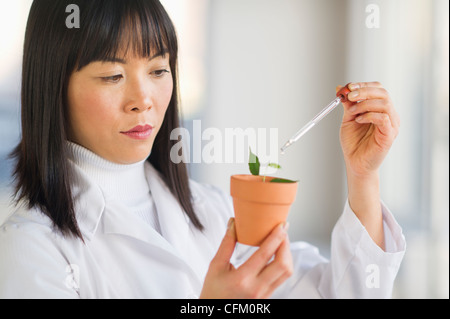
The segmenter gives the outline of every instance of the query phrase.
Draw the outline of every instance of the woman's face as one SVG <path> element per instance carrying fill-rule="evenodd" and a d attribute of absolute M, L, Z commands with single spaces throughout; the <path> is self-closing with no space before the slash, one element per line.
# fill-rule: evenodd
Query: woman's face
<path fill-rule="evenodd" d="M 69 133 L 69 140 L 86 148 L 107 160 L 120 164 L 132 164 L 146 159 L 150 154 L 155 138 L 161 127 L 172 95 L 173 83 L 168 54 L 155 56 L 149 59 L 128 55 L 122 60 L 93 62 L 71 75 L 68 90 L 69 120 L 70 124 Z"/>

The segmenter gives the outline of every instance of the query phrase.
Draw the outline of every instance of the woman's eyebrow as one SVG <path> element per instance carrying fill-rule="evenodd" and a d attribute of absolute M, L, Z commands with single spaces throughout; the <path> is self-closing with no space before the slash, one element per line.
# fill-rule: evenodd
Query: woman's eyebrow
<path fill-rule="evenodd" d="M 114 63 L 127 64 L 127 62 L 125 59 L 114 57 L 107 57 L 103 59 L 102 58 L 101 62 Z M 149 58 L 149 61 L 153 60 L 156 58 L 160 57 L 164 57 L 168 52 L 166 49 L 155 54 Z"/>

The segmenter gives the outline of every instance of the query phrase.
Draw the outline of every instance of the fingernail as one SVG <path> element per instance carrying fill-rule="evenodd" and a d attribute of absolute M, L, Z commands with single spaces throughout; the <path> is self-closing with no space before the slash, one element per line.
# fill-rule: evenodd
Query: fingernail
<path fill-rule="evenodd" d="M 357 106 L 356 105 L 351 107 L 350 106 L 349 111 L 351 113 L 355 113 L 357 110 Z"/>
<path fill-rule="evenodd" d="M 281 227 L 284 232 L 288 232 L 286 231 L 288 230 L 290 225 L 289 222 L 284 222 L 286 223 L 283 223 L 282 222 Z"/>
<path fill-rule="evenodd" d="M 349 89 L 352 90 L 356 90 L 360 88 L 360 85 L 358 84 L 353 83 L 349 85 Z"/>
<path fill-rule="evenodd" d="M 358 97 L 359 96 L 359 92 L 357 91 L 353 92 L 352 92 L 348 94 L 348 98 L 350 99 L 354 99 Z"/>
<path fill-rule="evenodd" d="M 363 121 L 363 117 L 361 116 L 358 117 L 354 120 L 357 122 L 362 122 Z"/>
<path fill-rule="evenodd" d="M 232 229 L 232 228 L 234 225 L 234 218 L 230 218 L 229 222 L 228 220 L 227 228 L 228 230 Z"/>

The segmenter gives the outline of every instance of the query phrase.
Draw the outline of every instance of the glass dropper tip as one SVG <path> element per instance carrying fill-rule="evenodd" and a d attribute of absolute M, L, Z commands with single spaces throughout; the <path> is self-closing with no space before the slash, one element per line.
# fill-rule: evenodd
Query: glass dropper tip
<path fill-rule="evenodd" d="M 284 155 L 286 150 L 288 149 L 286 148 L 289 148 L 293 143 L 292 141 L 288 141 L 281 149 L 281 155 Z"/>

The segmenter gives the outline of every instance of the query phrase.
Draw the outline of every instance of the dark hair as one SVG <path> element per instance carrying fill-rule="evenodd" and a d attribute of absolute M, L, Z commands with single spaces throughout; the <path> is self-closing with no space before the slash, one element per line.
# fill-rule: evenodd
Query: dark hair
<path fill-rule="evenodd" d="M 57 229 L 64 235 L 73 235 L 82 239 L 82 235 L 77 223 L 71 189 L 72 180 L 66 145 L 68 122 L 67 88 L 71 74 L 94 61 L 101 61 L 114 58 L 125 49 L 146 58 L 153 54 L 168 51 L 174 84 L 173 94 L 162 126 L 155 140 L 151 155 L 148 160 L 161 174 L 166 184 L 194 225 L 202 231 L 203 227 L 193 209 L 187 169 L 184 163 L 175 164 L 170 159 L 170 149 L 177 142 L 170 139 L 170 132 L 179 126 L 177 71 L 178 44 L 175 29 L 168 15 L 158 0 L 34 0 L 29 15 L 25 37 L 23 62 L 21 99 L 22 109 L 22 140 L 11 155 L 17 161 L 13 174 L 16 184 L 17 202 L 25 200 L 29 208 L 38 208 L 52 220 Z M 71 4 L 76 4 L 80 11 L 80 28 L 67 28 L 66 19 L 69 15 L 65 9 Z"/>

